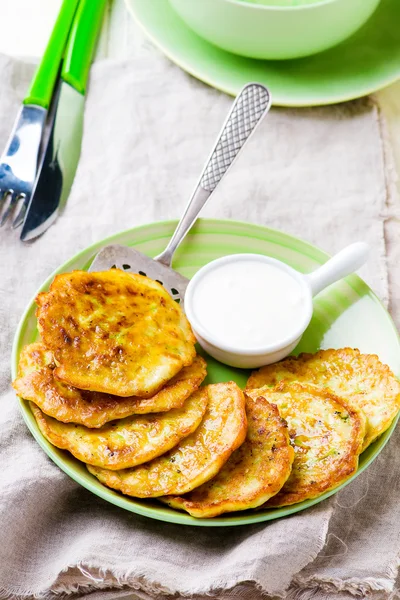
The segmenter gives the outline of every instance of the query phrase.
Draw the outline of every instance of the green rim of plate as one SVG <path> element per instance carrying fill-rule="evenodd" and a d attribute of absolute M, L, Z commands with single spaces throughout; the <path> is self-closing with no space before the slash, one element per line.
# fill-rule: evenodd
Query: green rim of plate
<path fill-rule="evenodd" d="M 127 8 L 148 37 L 168 58 L 197 79 L 230 95 L 235 95 L 249 80 L 264 84 L 270 89 L 274 106 L 299 107 L 325 105 L 352 100 L 376 92 L 400 79 L 400 48 L 399 7 L 398 0 L 383 0 L 367 23 L 352 36 L 337 46 L 324 52 L 305 58 L 293 60 L 267 61 L 247 58 L 229 53 L 205 41 L 192 31 L 174 11 L 168 0 L 125 0 Z"/>
<path fill-rule="evenodd" d="M 314 351 L 321 347 L 359 346 L 363 352 L 376 352 L 384 362 L 388 363 L 396 374 L 400 375 L 400 340 L 392 319 L 377 297 L 358 276 L 353 275 L 329 288 L 315 299 L 313 318 L 297 350 L 302 351 Z M 201 266 L 218 257 L 239 252 L 257 252 L 278 258 L 303 272 L 308 272 L 327 260 L 327 254 L 308 243 L 279 231 L 243 222 L 225 220 L 199 219 L 176 253 L 174 267 L 186 276 L 191 277 Z M 24 420 L 37 442 L 53 461 L 67 474 L 78 483 L 106 501 L 137 514 L 172 523 L 201 526 L 230 526 L 250 524 L 288 516 L 322 501 L 352 481 L 375 459 L 389 439 L 396 425 L 398 416 L 387 430 L 361 455 L 358 471 L 346 482 L 317 498 L 291 506 L 265 511 L 237 513 L 210 519 L 197 519 L 151 501 L 142 501 L 124 496 L 105 487 L 87 471 L 84 465 L 67 452 L 54 448 L 41 434 L 27 402 L 18 400 Z M 38 291 L 46 290 L 56 274 L 78 268 L 87 269 L 98 250 L 109 243 L 117 243 L 135 247 L 151 256 L 155 256 L 164 249 L 176 226 L 177 221 L 163 221 L 127 230 L 94 244 L 77 254 L 51 274 Z M 37 335 L 34 298 L 32 299 L 22 317 L 15 335 L 12 352 L 12 378 L 16 377 L 19 353 L 25 344 L 33 342 Z M 243 387 L 247 378 L 247 372 L 224 366 L 209 358 L 209 382 L 233 379 Z"/>

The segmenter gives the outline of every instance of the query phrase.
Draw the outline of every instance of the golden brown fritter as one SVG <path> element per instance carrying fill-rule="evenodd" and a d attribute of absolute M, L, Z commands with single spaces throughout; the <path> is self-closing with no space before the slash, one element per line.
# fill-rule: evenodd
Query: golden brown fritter
<path fill-rule="evenodd" d="M 111 422 L 98 429 L 90 429 L 81 425 L 62 423 L 44 414 L 35 404 L 31 403 L 31 408 L 40 429 L 45 438 L 59 448 L 67 450 L 80 460 L 97 466 L 109 469 L 124 469 L 138 465 L 157 457 L 174 447 L 183 439 L 196 430 L 200 424 L 207 407 L 208 395 L 206 388 L 201 388 L 188 398 L 182 408 L 176 409 L 163 413 L 146 416 L 133 416 Z"/>
<path fill-rule="evenodd" d="M 252 374 L 248 382 L 247 389 L 254 389 L 267 385 L 272 387 L 281 380 L 303 383 L 309 383 L 328 388 L 353 406 L 362 410 L 366 417 L 366 434 L 363 446 L 363 450 L 382 433 L 389 427 L 400 408 L 400 384 L 387 365 L 382 364 L 376 355 L 361 354 L 358 349 L 344 348 L 338 350 L 334 349 L 322 350 L 314 354 L 302 354 L 298 357 L 289 357 L 278 363 L 264 367 Z"/>
<path fill-rule="evenodd" d="M 160 391 L 150 398 L 141 398 L 134 396 L 124 398 L 99 392 L 92 392 L 75 388 L 62 383 L 54 378 L 53 373 L 55 365 L 51 352 L 47 351 L 42 343 L 37 342 L 24 347 L 20 356 L 18 372 L 18 378 L 13 382 L 13 386 L 20 397 L 33 402 L 46 414 L 65 423 L 73 422 L 91 428 L 101 427 L 107 422 L 136 414 L 160 413 L 183 406 L 184 402 L 200 385 L 206 375 L 206 363 L 201 357 L 197 356 L 191 366 L 185 367 L 166 384 Z"/>
<path fill-rule="evenodd" d="M 81 389 L 106 393 L 124 397 L 135 395 L 142 397 L 152 396 L 185 366 L 189 366 L 195 358 L 195 338 L 182 309 L 159 283 L 146 277 L 116 269 L 97 273 L 78 271 L 57 275 L 47 292 L 40 293 L 36 298 L 38 327 L 45 346 L 53 353 L 56 365 L 54 372 L 56 378 L 67 384 Z"/>
<path fill-rule="evenodd" d="M 327 390 L 308 385 L 281 382 L 273 390 L 267 386 L 247 392 L 254 398 L 261 396 L 276 405 L 282 418 L 288 423 L 290 437 L 295 453 L 291 474 L 282 489 L 265 504 L 266 508 L 293 504 L 316 497 L 338 486 L 346 480 L 356 471 L 365 431 L 365 418 L 361 411 L 355 409 Z"/>
<path fill-rule="evenodd" d="M 246 410 L 248 429 L 246 440 L 233 454 L 215 477 L 184 496 L 167 496 L 159 499 L 172 507 L 186 511 L 191 515 L 198 518 L 210 518 L 229 512 L 244 510 L 260 506 L 280 490 L 290 475 L 294 454 L 293 449 L 290 445 L 287 424 L 279 415 L 277 407 L 262 398 L 253 399 L 246 396 Z"/>
<path fill-rule="evenodd" d="M 116 471 L 94 467 L 87 465 L 89 471 L 98 478 L 100 482 L 127 495 L 144 498 L 155 497 L 172 494 L 182 494 L 190 491 L 215 476 L 231 455 L 245 440 L 247 426 L 244 395 L 234 382 L 209 385 L 205 387 L 209 395 L 209 403 L 202 422 L 196 431 L 186 438 L 171 451 L 150 462 L 135 468 Z"/>

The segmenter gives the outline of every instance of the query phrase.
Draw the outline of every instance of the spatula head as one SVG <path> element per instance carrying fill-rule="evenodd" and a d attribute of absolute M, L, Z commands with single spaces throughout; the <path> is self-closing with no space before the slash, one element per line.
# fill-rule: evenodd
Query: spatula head
<path fill-rule="evenodd" d="M 89 272 L 97 272 L 117 268 L 124 270 L 128 272 L 138 273 L 160 282 L 177 302 L 183 304 L 185 293 L 189 280 L 170 268 L 134 249 L 119 245 L 108 245 L 98 252 L 89 269 Z"/>

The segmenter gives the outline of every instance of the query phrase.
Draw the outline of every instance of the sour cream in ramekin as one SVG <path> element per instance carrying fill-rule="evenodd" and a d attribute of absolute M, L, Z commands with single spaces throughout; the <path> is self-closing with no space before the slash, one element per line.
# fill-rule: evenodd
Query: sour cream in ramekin
<path fill-rule="evenodd" d="M 369 249 L 366 244 L 359 242 L 347 247 L 311 274 L 305 275 L 276 259 L 258 254 L 240 254 L 227 256 L 212 262 L 200 269 L 189 283 L 185 296 L 185 311 L 200 344 L 211 356 L 228 365 L 245 368 L 254 368 L 274 362 L 286 356 L 294 349 L 311 320 L 313 309 L 312 297 L 327 286 L 357 269 L 366 261 Z"/>

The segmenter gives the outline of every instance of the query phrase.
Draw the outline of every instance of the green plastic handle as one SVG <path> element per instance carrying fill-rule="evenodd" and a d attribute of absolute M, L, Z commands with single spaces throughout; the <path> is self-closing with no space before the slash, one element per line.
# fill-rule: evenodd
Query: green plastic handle
<path fill-rule="evenodd" d="M 75 88 L 81 95 L 85 93 L 90 66 L 98 35 L 100 30 L 107 1 L 108 0 L 80 0 L 79 6 L 76 14 L 67 46 L 63 67 L 61 74 L 62 79 Z"/>
<path fill-rule="evenodd" d="M 50 104 L 54 88 L 58 75 L 60 66 L 64 53 L 70 31 L 79 2 L 79 0 L 64 0 L 52 32 L 44 54 L 35 74 L 23 103 L 37 105 L 47 109 Z"/>

